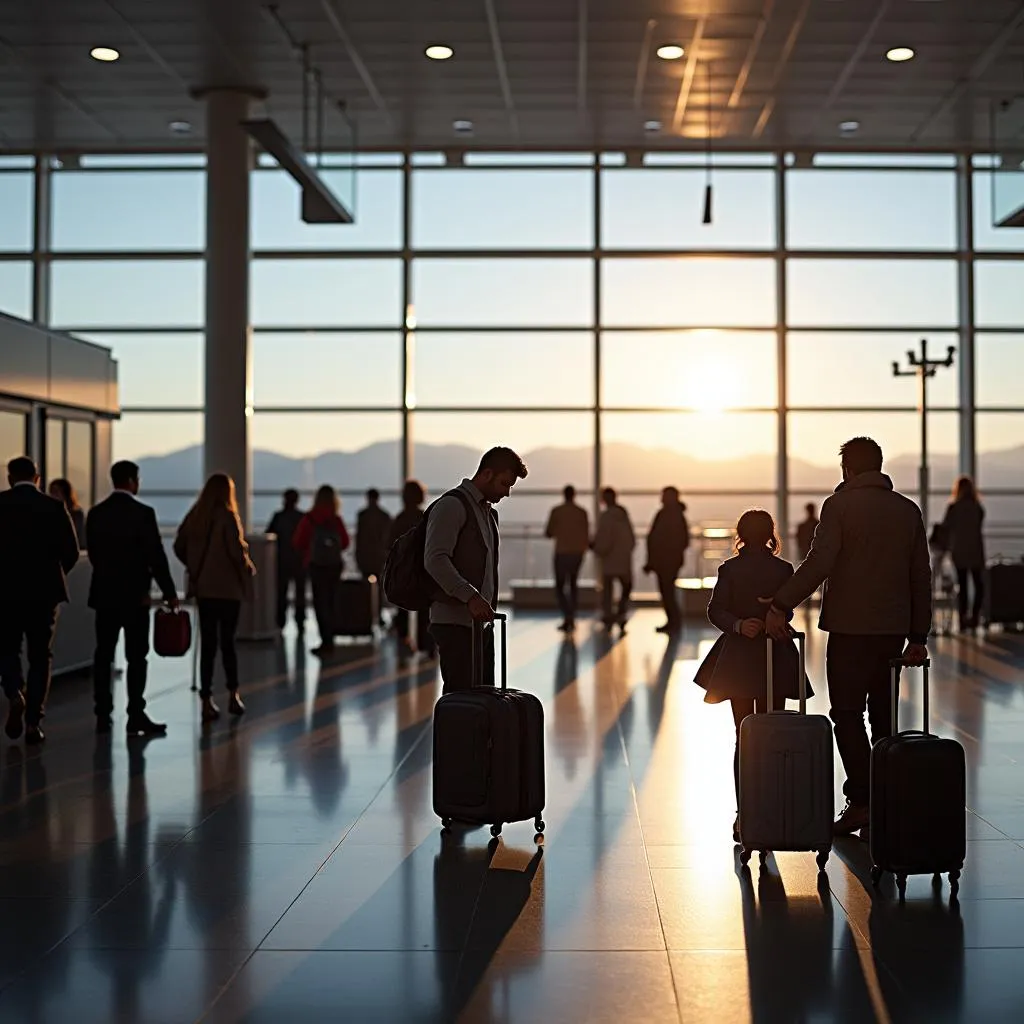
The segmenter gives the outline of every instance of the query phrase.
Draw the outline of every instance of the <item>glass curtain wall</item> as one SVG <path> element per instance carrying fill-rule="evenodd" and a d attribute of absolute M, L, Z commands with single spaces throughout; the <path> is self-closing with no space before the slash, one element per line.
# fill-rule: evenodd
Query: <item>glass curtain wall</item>
<path fill-rule="evenodd" d="M 1024 517 L 1024 399 L 1015 383 L 1024 362 L 1024 256 L 1020 232 L 990 228 L 987 174 L 949 155 L 819 155 L 811 166 L 783 153 L 722 154 L 715 157 L 713 222 L 701 224 L 704 172 L 694 154 L 648 154 L 640 164 L 622 154 L 467 154 L 463 166 L 447 166 L 442 154 L 364 154 L 356 158 L 357 225 L 304 225 L 294 184 L 264 160 L 253 173 L 251 312 L 254 331 L 254 514 L 259 527 L 287 485 L 308 496 L 320 481 L 339 486 L 351 522 L 367 487 L 376 486 L 394 511 L 404 473 L 418 476 L 433 495 L 471 471 L 482 448 L 509 443 L 524 455 L 531 473 L 502 508 L 507 579 L 548 574 L 548 544 L 540 539 L 546 512 L 570 482 L 590 507 L 600 485 L 616 486 L 641 533 L 651 519 L 663 484 L 679 486 L 694 524 L 729 526 L 746 506 L 768 506 L 794 530 L 807 502 L 819 503 L 838 481 L 837 448 L 848 437 L 866 432 L 881 441 L 896 484 L 916 496 L 919 443 L 916 384 L 891 372 L 925 336 L 934 353 L 957 346 L 957 364 L 930 382 L 931 516 L 939 515 L 959 467 L 976 465 L 997 552 L 1016 553 L 1024 543 L 1014 535 Z M 137 459 L 164 523 L 176 523 L 202 481 L 204 172 L 202 156 L 94 157 L 49 173 L 53 218 L 49 248 L 34 253 L 30 217 L 6 223 L 0 234 L 0 303 L 30 309 L 32 258 L 48 269 L 50 322 L 112 347 L 120 363 L 123 420 L 115 427 L 115 456 Z M 33 169 L 0 166 L 0 209 L 17 199 Z M 339 161 L 325 173 L 352 179 Z M 690 558 L 689 572 L 713 571 Z"/>

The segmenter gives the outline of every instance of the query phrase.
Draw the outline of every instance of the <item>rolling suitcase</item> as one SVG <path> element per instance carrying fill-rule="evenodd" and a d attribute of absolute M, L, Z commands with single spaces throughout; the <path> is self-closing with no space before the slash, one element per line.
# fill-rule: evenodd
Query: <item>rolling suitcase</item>
<path fill-rule="evenodd" d="M 885 870 L 894 873 L 901 901 L 905 898 L 907 875 L 948 873 L 951 893 L 955 897 L 966 853 L 966 776 L 964 748 L 956 740 L 940 738 L 929 732 L 929 661 L 923 662 L 923 730 L 898 732 L 899 668 L 906 663 L 896 658 L 891 663 L 893 700 L 892 715 L 894 735 L 881 740 L 872 748 L 870 782 L 870 851 L 872 862 L 872 882 L 877 886 Z"/>
<path fill-rule="evenodd" d="M 379 600 L 378 585 L 375 579 L 353 578 L 342 578 L 338 584 L 336 595 L 334 631 L 335 635 L 356 638 L 375 639 L 379 618 Z"/>
<path fill-rule="evenodd" d="M 984 609 L 984 615 L 987 626 L 998 624 L 1014 630 L 1019 629 L 1024 620 L 1024 563 L 997 560 L 989 563 L 985 571 L 986 583 Z"/>
<path fill-rule="evenodd" d="M 816 851 L 818 868 L 823 871 L 831 851 L 834 803 L 832 730 L 828 717 L 806 714 L 805 636 L 797 631 L 800 711 L 771 711 L 747 716 L 741 723 L 739 738 L 739 831 L 741 843 L 740 863 L 747 864 L 753 850 L 759 850 L 763 861 L 769 851 Z M 773 640 L 767 638 L 767 707 L 773 707 Z"/>
<path fill-rule="evenodd" d="M 501 627 L 500 688 L 482 685 L 442 696 L 435 705 L 433 723 L 433 807 L 445 829 L 454 821 L 491 826 L 491 835 L 497 838 L 504 823 L 532 819 L 538 834 L 546 828 L 541 816 L 545 805 L 544 739 L 543 705 L 535 695 L 507 688 L 506 616 L 500 613 L 495 616 Z M 474 680 L 483 680 L 483 626 L 473 626 L 473 660 Z"/>

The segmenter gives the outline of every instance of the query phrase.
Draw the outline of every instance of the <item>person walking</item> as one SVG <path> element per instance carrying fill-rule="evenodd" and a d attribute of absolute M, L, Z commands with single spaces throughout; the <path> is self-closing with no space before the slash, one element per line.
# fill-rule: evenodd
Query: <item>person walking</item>
<path fill-rule="evenodd" d="M 617 494 L 613 488 L 607 487 L 601 491 L 601 500 L 605 507 L 598 520 L 597 528 L 591 547 L 600 560 L 603 588 L 603 623 L 609 631 L 616 623 L 624 635 L 628 614 L 629 601 L 633 583 L 632 560 L 636 543 L 634 531 L 627 510 L 617 502 Z M 613 610 L 614 586 L 617 581 L 620 590 L 617 608 Z"/>
<path fill-rule="evenodd" d="M 526 477 L 528 470 L 519 455 L 507 447 L 495 447 L 484 453 L 474 475 L 440 497 L 427 511 L 424 568 L 442 593 L 430 606 L 430 629 L 438 647 L 444 694 L 474 686 L 473 634 L 474 622 L 492 622 L 498 595 L 498 563 L 499 543 L 498 520 L 493 506 L 508 496 L 517 481 Z M 485 684 L 494 686 L 494 660 L 493 631 L 485 630 L 481 657 Z"/>
<path fill-rule="evenodd" d="M 667 622 L 657 628 L 658 632 L 673 635 L 682 628 L 682 617 L 676 592 L 676 581 L 685 559 L 685 554 L 690 542 L 689 527 L 685 514 L 685 505 L 679 499 L 679 492 L 673 485 L 663 489 L 661 498 L 662 506 L 655 515 L 647 536 L 647 556 L 644 571 L 656 575 Z"/>
<path fill-rule="evenodd" d="M 334 488 L 323 484 L 316 493 L 313 506 L 302 518 L 294 534 L 293 544 L 301 556 L 310 580 L 315 614 L 320 635 L 320 644 L 312 653 L 329 654 L 334 648 L 336 613 L 340 581 L 344 566 L 343 552 L 350 546 L 350 538 L 340 514 L 341 502 Z"/>
<path fill-rule="evenodd" d="M 895 491 L 891 479 L 882 472 L 883 450 L 869 437 L 855 437 L 840 447 L 843 481 L 823 504 L 810 551 L 793 576 L 776 591 L 766 618 L 767 632 L 779 640 L 789 637 L 788 615 L 824 582 L 819 628 L 829 633 L 826 656 L 826 671 L 836 743 L 847 775 L 844 791 L 848 802 L 835 824 L 835 835 L 848 835 L 859 830 L 865 839 L 868 824 L 870 745 L 892 734 L 890 660 L 902 657 L 911 665 L 925 661 L 932 614 L 932 595 L 928 545 L 921 513 L 916 503 Z M 871 722 L 871 744 L 864 726 L 865 703 Z"/>
<path fill-rule="evenodd" d="M 951 502 L 947 507 L 942 525 L 947 547 L 956 572 L 958 587 L 958 624 L 962 632 L 973 630 L 978 626 L 985 595 L 984 569 L 985 565 L 985 551 L 983 533 L 985 510 L 979 499 L 973 480 L 968 476 L 961 476 L 955 483 Z M 968 613 L 969 581 L 973 588 L 970 616 Z"/>
<path fill-rule="evenodd" d="M 58 478 L 51 481 L 47 490 L 49 496 L 60 500 L 67 510 L 75 529 L 80 551 L 83 547 L 85 539 L 85 513 L 80 504 L 76 493 L 70 481 L 64 478 Z"/>
<path fill-rule="evenodd" d="M 278 628 L 283 629 L 286 625 L 289 589 L 293 588 L 293 616 L 298 630 L 301 634 L 305 629 L 307 576 L 302 558 L 295 548 L 293 542 L 295 533 L 304 514 L 298 507 L 299 493 L 294 489 L 287 489 L 283 495 L 283 507 L 274 513 L 265 532 L 276 536 L 277 600 L 276 612 Z"/>
<path fill-rule="evenodd" d="M 571 484 L 563 489 L 564 502 L 551 510 L 544 535 L 554 541 L 554 568 L 556 599 L 563 617 L 559 630 L 570 633 L 574 630 L 578 605 L 578 581 L 582 563 L 588 549 L 590 536 L 588 515 L 585 509 L 575 502 L 576 490 Z"/>
<path fill-rule="evenodd" d="M 806 518 L 798 525 L 796 533 L 797 549 L 801 561 L 806 558 L 810 550 L 816 528 L 819 522 L 814 503 L 806 503 L 805 508 Z"/>
<path fill-rule="evenodd" d="M 78 562 L 79 550 L 75 530 L 64 503 L 39 491 L 39 476 L 33 460 L 19 456 L 6 464 L 9 489 L 0 493 L 0 578 L 4 583 L 0 595 L 0 682 L 10 705 L 5 730 L 9 739 L 18 740 L 24 728 L 26 744 L 41 744 L 45 738 L 41 725 L 51 680 L 52 650 L 59 606 L 68 601 L 67 576 Z M 23 642 L 27 648 L 28 672 L 26 681 L 21 658 Z"/>
<path fill-rule="evenodd" d="M 414 529 L 420 522 L 424 514 L 422 507 L 426 498 L 425 490 L 418 480 L 406 480 L 402 493 L 403 508 L 392 522 L 389 543 L 389 549 L 400 536 Z M 433 658 L 436 654 L 436 644 L 430 632 L 429 614 L 425 612 L 417 612 L 417 635 L 415 649 L 428 658 Z M 401 646 L 407 651 L 413 650 L 410 626 L 410 612 L 405 609 L 397 608 L 393 622 L 396 636 Z"/>
<path fill-rule="evenodd" d="M 112 687 L 112 665 L 119 636 L 124 631 L 128 712 L 127 735 L 157 736 L 166 734 L 166 724 L 155 722 L 146 714 L 145 690 L 148 668 L 150 617 L 150 591 L 154 579 L 169 607 L 178 608 L 178 598 L 154 509 L 138 500 L 140 484 L 139 466 L 124 459 L 113 464 L 110 475 L 114 491 L 91 509 L 86 520 L 86 549 L 93 570 L 88 605 L 95 610 L 96 647 L 93 668 L 95 725 L 98 734 L 110 733 L 113 706 Z"/>
<path fill-rule="evenodd" d="M 764 595 L 773 593 L 793 575 L 793 565 L 780 557 L 781 545 L 774 521 L 767 511 L 755 509 L 744 512 L 737 523 L 733 557 L 722 563 L 708 609 L 708 618 L 722 633 L 698 669 L 694 681 L 707 691 L 704 702 L 712 704 L 727 700 L 731 702 L 736 734 L 733 763 L 734 782 L 738 802 L 739 792 L 739 731 L 743 719 L 757 710 L 785 710 L 785 700 L 799 698 L 797 652 L 791 640 L 773 649 L 773 675 L 775 679 L 772 708 L 767 707 L 767 662 L 765 650 L 765 618 L 768 606 Z M 734 841 L 738 842 L 738 815 L 732 830 Z M 812 696 L 813 692 L 808 684 L 807 695 Z"/>
<path fill-rule="evenodd" d="M 242 602 L 252 597 L 252 579 L 256 571 L 250 559 L 238 510 L 234 480 L 225 473 L 214 473 L 207 480 L 199 496 L 180 525 L 174 543 L 174 553 L 186 568 L 188 576 L 187 596 L 197 600 L 200 633 L 200 697 L 202 722 L 218 719 L 221 712 L 212 695 L 213 673 L 219 648 L 229 694 L 228 712 L 237 717 L 246 711 L 239 692 L 239 672 L 235 640 Z"/>

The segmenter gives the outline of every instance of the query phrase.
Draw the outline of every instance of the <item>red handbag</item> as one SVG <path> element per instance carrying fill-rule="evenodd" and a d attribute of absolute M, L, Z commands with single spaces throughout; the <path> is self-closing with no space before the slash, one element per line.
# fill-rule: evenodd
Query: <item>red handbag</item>
<path fill-rule="evenodd" d="M 192 628 L 190 614 L 184 609 L 173 610 L 160 608 L 155 613 L 153 631 L 153 647 L 156 654 L 162 657 L 182 657 L 189 651 L 192 640 Z"/>

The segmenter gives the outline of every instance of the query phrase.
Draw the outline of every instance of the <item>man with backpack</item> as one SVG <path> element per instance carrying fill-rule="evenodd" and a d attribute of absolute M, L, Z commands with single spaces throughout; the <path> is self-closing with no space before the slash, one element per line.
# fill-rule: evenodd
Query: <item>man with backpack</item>
<path fill-rule="evenodd" d="M 521 457 L 507 447 L 495 447 L 484 454 L 473 479 L 464 479 L 459 486 L 443 495 L 427 511 L 424 535 L 423 569 L 434 585 L 429 611 L 431 633 L 438 646 L 444 693 L 470 688 L 474 684 L 472 631 L 474 622 L 492 622 L 498 594 L 498 521 L 493 506 L 508 495 L 517 480 L 527 477 L 527 469 Z M 484 648 L 481 653 L 485 684 L 494 686 L 492 632 L 485 631 Z"/>

